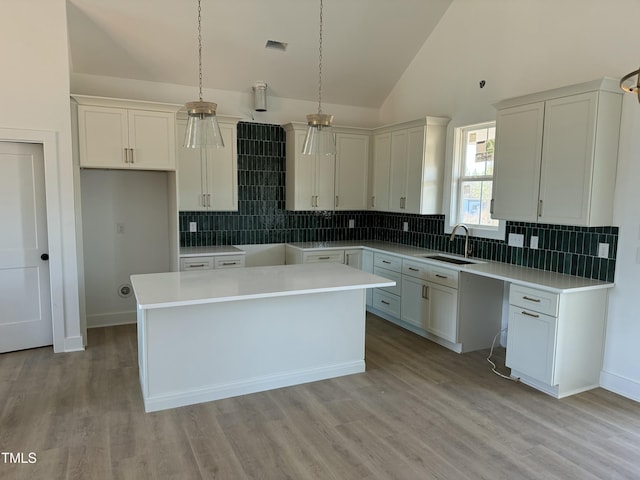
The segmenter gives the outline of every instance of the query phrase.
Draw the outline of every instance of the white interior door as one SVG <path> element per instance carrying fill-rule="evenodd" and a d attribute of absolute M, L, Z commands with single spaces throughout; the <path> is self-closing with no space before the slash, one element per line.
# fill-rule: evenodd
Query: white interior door
<path fill-rule="evenodd" d="M 0 223 L 2 230 L 0 237 L 0 352 L 12 351 L 49 345 L 53 344 L 50 294 L 50 285 L 48 260 L 48 249 L 45 200 L 44 163 L 42 145 L 0 142 Z"/>

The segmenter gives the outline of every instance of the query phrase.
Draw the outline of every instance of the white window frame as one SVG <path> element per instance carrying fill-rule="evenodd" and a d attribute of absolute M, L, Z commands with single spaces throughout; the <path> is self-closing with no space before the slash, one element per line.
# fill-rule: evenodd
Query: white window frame
<path fill-rule="evenodd" d="M 466 139 L 465 131 L 481 128 L 495 127 L 496 121 L 488 121 L 479 123 L 458 126 L 453 128 L 453 141 L 450 155 L 448 155 L 449 167 L 446 172 L 450 175 L 449 180 L 445 179 L 444 205 L 445 219 L 445 233 L 450 234 L 454 227 L 458 222 L 458 207 L 460 199 L 460 183 L 462 168 L 464 147 L 463 143 Z M 484 228 L 476 226 L 469 226 L 470 235 L 475 237 L 491 239 L 504 240 L 506 231 L 506 221 L 499 219 L 497 227 L 493 228 L 488 227 Z"/>

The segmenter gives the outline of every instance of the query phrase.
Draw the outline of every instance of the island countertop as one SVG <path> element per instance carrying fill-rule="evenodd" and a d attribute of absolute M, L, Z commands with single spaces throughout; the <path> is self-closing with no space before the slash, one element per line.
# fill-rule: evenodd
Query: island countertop
<path fill-rule="evenodd" d="M 258 298 L 262 298 L 380 287 L 396 285 L 394 281 L 340 264 L 328 263 L 324 264 L 304 264 L 246 268 L 132 275 L 131 280 L 139 308 L 149 309 L 244 300 Z"/>

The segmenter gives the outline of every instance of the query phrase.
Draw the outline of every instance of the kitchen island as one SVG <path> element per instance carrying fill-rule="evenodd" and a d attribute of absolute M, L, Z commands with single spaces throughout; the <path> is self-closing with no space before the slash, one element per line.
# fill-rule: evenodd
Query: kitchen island
<path fill-rule="evenodd" d="M 395 285 L 393 281 L 340 264 L 316 264 L 312 265 L 290 265 L 236 269 L 133 275 L 131 279 L 137 302 L 138 353 L 140 378 L 145 410 L 150 412 L 361 372 L 365 370 L 364 351 L 365 329 L 365 289 Z"/>

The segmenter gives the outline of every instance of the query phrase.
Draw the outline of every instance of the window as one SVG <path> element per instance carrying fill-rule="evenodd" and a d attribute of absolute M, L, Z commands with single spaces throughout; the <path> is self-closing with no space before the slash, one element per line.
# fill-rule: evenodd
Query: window
<path fill-rule="evenodd" d="M 499 238 L 504 235 L 504 225 L 501 226 L 499 221 L 491 218 L 490 210 L 492 195 L 494 157 L 495 135 L 495 122 L 484 123 L 460 127 L 456 129 L 452 175 L 451 205 L 449 219 L 450 227 L 457 223 L 463 223 L 472 229 L 472 235 L 491 238 Z"/>

